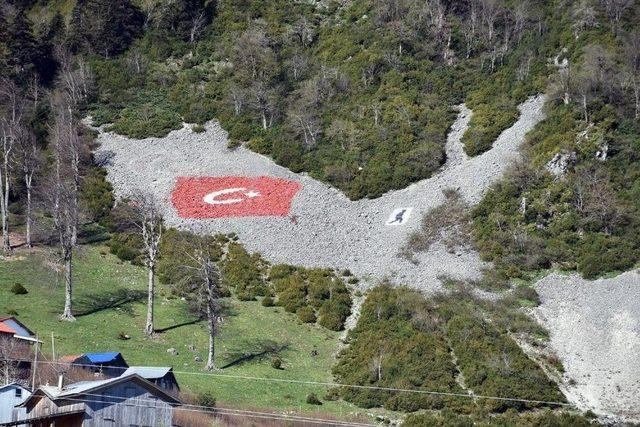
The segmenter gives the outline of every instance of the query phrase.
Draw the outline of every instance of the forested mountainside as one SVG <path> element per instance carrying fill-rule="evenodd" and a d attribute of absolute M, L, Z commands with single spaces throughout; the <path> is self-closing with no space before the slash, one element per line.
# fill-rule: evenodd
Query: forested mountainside
<path fill-rule="evenodd" d="M 3 254 L 0 263 L 0 314 L 21 315 L 40 329 L 57 329 L 58 349 L 73 354 L 109 345 L 127 351 L 137 363 L 183 364 L 186 374 L 180 378 L 203 406 L 212 406 L 211 381 L 193 373 L 223 368 L 228 378 L 276 377 L 273 383 L 215 382 L 215 396 L 223 404 L 314 411 L 319 405 L 334 417 L 349 412 L 357 420 L 403 421 L 408 425 L 593 425 L 595 415 L 567 389 L 576 385 L 563 369 L 564 359 L 547 349 L 550 336 L 531 314 L 541 300 L 530 281 L 547 270 L 576 271 L 590 279 L 634 268 L 640 259 L 640 4 L 633 0 L 298 0 L 0 0 L 0 208 Z M 129 160 L 143 155 L 137 140 L 183 133 L 203 144 L 223 142 L 217 154 L 257 152 L 298 174 L 292 179 L 319 180 L 338 189 L 354 202 L 332 193 L 354 208 L 352 222 L 323 224 L 336 233 L 356 222 L 368 231 L 395 223 L 372 224 L 380 215 L 410 215 L 402 206 L 373 205 L 409 185 L 447 170 L 447 135 L 462 134 L 458 161 L 486 161 L 497 138 L 519 120 L 518 106 L 533 96 L 530 127 L 512 134 L 512 147 L 520 146 L 521 159 L 505 174 L 487 174 L 475 205 L 460 190 L 437 182 L 433 208 L 422 210 L 421 226 L 407 233 L 406 247 L 385 247 L 385 262 L 415 270 L 432 268 L 411 258 L 434 243 L 446 243 L 441 260 L 457 259 L 456 268 L 472 270 L 463 260 L 478 261 L 478 280 L 438 277 L 439 291 L 428 295 L 349 270 L 356 261 L 367 267 L 379 260 L 352 253 L 343 265 L 289 265 L 255 252 L 231 229 L 209 237 L 198 222 L 169 223 L 169 187 L 160 201 L 151 193 L 116 194 L 110 159 L 96 147 L 103 136 L 131 146 Z M 293 214 L 275 218 L 270 234 L 295 229 L 298 246 L 317 239 L 318 232 Z M 638 394 L 617 384 L 615 398 L 627 406 Z M 266 230 L 222 217 L 221 228 L 242 225 L 255 234 Z M 300 190 L 298 200 L 321 210 L 326 207 Z M 115 329 L 98 340 L 93 332 L 108 323 Z M 370 234 L 342 234 L 365 245 Z M 371 216 L 357 209 L 369 198 Z M 231 163 L 224 173 L 247 172 Z M 153 325 L 154 285 L 158 315 Z M 176 176 L 166 173 L 165 181 L 174 186 Z"/>
<path fill-rule="evenodd" d="M 78 55 L 92 85 L 85 108 L 97 124 L 110 123 L 113 131 L 136 137 L 161 136 L 187 122 L 201 123 L 216 118 L 230 134 L 231 145 L 244 144 L 294 171 L 304 171 L 345 191 L 350 198 L 374 197 L 432 175 L 445 160 L 444 141 L 457 104 L 464 102 L 474 111 L 471 123 L 463 138 L 468 156 L 486 151 L 499 133 L 518 119 L 517 104 L 534 93 L 548 93 L 548 118 L 529 139 L 523 163 L 475 210 L 475 235 L 483 254 L 512 275 L 557 263 L 564 268 L 577 268 L 588 277 L 632 266 L 639 257 L 638 119 L 640 111 L 638 5 L 631 1 L 511 1 L 475 0 L 459 2 L 398 0 L 394 1 L 291 2 L 229 1 L 145 2 L 86 0 L 77 2 L 9 1 L 2 8 L 2 68 L 25 88 L 36 78 L 48 85 L 60 60 L 55 48 L 65 47 Z M 47 115 L 44 104 L 37 114 Z"/>

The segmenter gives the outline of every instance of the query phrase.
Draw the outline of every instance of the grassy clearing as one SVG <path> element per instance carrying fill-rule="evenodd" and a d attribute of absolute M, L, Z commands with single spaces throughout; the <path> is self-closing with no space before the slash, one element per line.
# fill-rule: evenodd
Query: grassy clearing
<path fill-rule="evenodd" d="M 108 253 L 107 247 L 84 246 L 75 262 L 75 323 L 60 322 L 57 318 L 64 301 L 62 276 L 49 267 L 44 251 L 20 252 L 10 260 L 0 262 L 0 316 L 14 309 L 22 321 L 36 331 L 45 342 L 44 353 L 51 354 L 50 335 L 54 332 L 57 355 L 114 350 L 121 351 L 129 364 L 173 366 L 182 388 L 197 393 L 210 391 L 222 405 L 326 413 L 343 416 L 364 411 L 344 402 L 324 402 L 322 406 L 306 404 L 306 396 L 312 392 L 323 398 L 327 387 L 242 379 L 203 375 L 204 362 L 195 362 L 196 355 L 206 360 L 207 336 L 206 325 L 189 313 L 186 302 L 172 296 L 168 287 L 158 286 L 156 310 L 156 329 L 160 331 L 154 339 L 147 339 L 142 333 L 146 315 L 145 294 L 146 273 L 144 269 L 122 262 Z M 294 314 L 285 313 L 281 307 L 262 307 L 258 301 L 244 302 L 229 300 L 229 311 L 225 318 L 217 345 L 216 364 L 222 368 L 217 374 L 234 376 L 261 377 L 323 382 L 332 381 L 331 370 L 339 343 L 339 332 L 332 332 L 318 326 L 300 323 Z M 277 354 L 283 360 L 283 369 L 274 369 L 271 365 L 272 354 L 257 355 L 275 346 L 287 346 Z M 9 291 L 16 281 L 23 284 L 30 293 L 24 295 L 14 295 Z M 179 350 L 176 357 L 166 352 L 170 347 Z M 130 335 L 130 340 L 118 339 L 120 333 Z M 196 352 L 188 350 L 190 345 L 195 346 Z"/>

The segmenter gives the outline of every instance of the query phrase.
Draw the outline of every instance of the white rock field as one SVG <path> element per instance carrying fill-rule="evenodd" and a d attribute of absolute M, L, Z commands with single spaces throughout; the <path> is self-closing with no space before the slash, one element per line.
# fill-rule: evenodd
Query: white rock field
<path fill-rule="evenodd" d="M 209 122 L 204 133 L 195 133 L 187 126 L 164 137 L 135 140 L 111 133 L 101 133 L 98 138 L 100 145 L 97 155 L 111 157 L 107 167 L 109 180 L 118 196 L 125 196 L 138 189 L 151 193 L 163 202 L 165 219 L 168 225 L 208 234 L 236 232 L 249 250 L 258 251 L 271 262 L 323 267 L 347 268 L 370 284 L 384 277 L 428 291 L 438 289 L 440 274 L 462 279 L 477 278 L 484 264 L 474 252 L 448 253 L 436 244 L 428 253 L 418 254 L 419 266 L 397 256 L 398 251 L 411 231 L 418 227 L 423 213 L 443 203 L 442 189 L 457 188 L 468 202 L 476 203 L 488 187 L 499 178 L 512 161 L 518 158 L 518 148 L 525 136 L 543 117 L 544 96 L 537 96 L 520 105 L 521 116 L 515 124 L 500 135 L 490 151 L 473 158 L 466 158 L 460 140 L 468 124 L 471 112 L 463 105 L 447 139 L 448 161 L 439 173 L 404 189 L 390 192 L 377 199 L 351 201 L 339 191 L 304 174 L 296 174 L 273 163 L 270 159 L 243 148 L 231 152 L 227 147 L 227 133 L 215 122 Z M 178 176 L 270 176 L 298 181 L 303 187 L 294 198 L 290 213 L 297 221 L 284 217 L 250 217 L 207 219 L 184 219 L 179 217 L 169 198 Z M 386 220 L 398 209 L 408 209 L 401 226 L 387 226 Z"/>

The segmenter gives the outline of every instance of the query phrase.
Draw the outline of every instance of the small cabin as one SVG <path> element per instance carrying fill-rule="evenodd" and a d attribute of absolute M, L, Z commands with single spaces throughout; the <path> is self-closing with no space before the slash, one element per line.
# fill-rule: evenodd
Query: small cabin
<path fill-rule="evenodd" d="M 136 426 L 171 426 L 174 407 L 182 404 L 179 400 L 154 384 L 135 374 L 97 381 L 85 381 L 63 386 L 61 379 L 58 387 L 42 386 L 33 392 L 20 406 L 25 408 L 26 416 L 22 422 L 0 424 L 4 426 L 27 424 L 34 427 L 47 427 L 53 425 L 73 427 Z"/>
<path fill-rule="evenodd" d="M 86 353 L 74 360 L 71 364 L 73 366 L 78 366 L 96 373 L 102 374 L 107 377 L 120 377 L 129 366 L 123 357 L 120 352 L 102 352 L 100 353 Z"/>
<path fill-rule="evenodd" d="M 123 376 L 134 374 L 137 374 L 172 394 L 177 395 L 180 390 L 178 383 L 171 367 L 158 367 L 136 366 L 130 366 L 123 374 Z"/>
<path fill-rule="evenodd" d="M 18 383 L 12 383 L 0 387 L 0 424 L 24 419 L 26 415 L 26 410 L 23 408 L 16 408 L 16 405 L 22 404 L 31 394 L 31 390 Z"/>

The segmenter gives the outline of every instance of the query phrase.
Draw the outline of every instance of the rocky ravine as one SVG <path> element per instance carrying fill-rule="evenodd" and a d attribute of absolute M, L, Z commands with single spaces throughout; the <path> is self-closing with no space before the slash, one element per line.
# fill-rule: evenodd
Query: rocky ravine
<path fill-rule="evenodd" d="M 304 174 L 296 174 L 273 163 L 270 159 L 243 148 L 231 151 L 227 147 L 227 133 L 215 122 L 208 123 L 204 133 L 193 133 L 187 125 L 163 138 L 131 139 L 111 133 L 100 132 L 98 157 L 108 158 L 108 177 L 118 196 L 127 196 L 137 189 L 150 192 L 163 202 L 165 219 L 169 225 L 205 234 L 236 232 L 249 250 L 259 252 L 272 262 L 324 267 L 347 268 L 370 284 L 384 277 L 428 291 L 439 289 L 440 283 L 437 277 L 443 275 L 464 279 L 477 278 L 484 264 L 474 252 L 449 253 L 437 244 L 429 252 L 417 255 L 419 266 L 397 256 L 398 250 L 404 243 L 407 235 L 418 227 L 423 213 L 443 203 L 442 189 L 457 188 L 468 202 L 477 203 L 486 189 L 500 177 L 513 160 L 518 159 L 518 148 L 526 135 L 543 117 L 544 96 L 537 96 L 528 100 L 519 107 L 521 114 L 517 122 L 501 134 L 490 151 L 473 158 L 466 158 L 460 140 L 470 120 L 471 112 L 463 105 L 447 139 L 448 161 L 438 174 L 401 190 L 389 192 L 378 199 L 351 201 L 339 191 Z M 303 187 L 294 198 L 290 213 L 297 221 L 284 217 L 253 217 L 206 219 L 182 219 L 169 201 L 177 176 L 270 176 L 298 181 Z M 398 208 L 413 208 L 401 226 L 387 226 L 387 218 Z"/>

